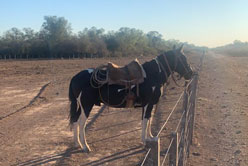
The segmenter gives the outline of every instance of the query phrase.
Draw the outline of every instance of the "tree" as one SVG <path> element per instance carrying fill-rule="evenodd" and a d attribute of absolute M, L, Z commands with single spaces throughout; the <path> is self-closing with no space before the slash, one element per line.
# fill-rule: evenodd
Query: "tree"
<path fill-rule="evenodd" d="M 141 55 L 157 55 L 172 48 L 175 44 L 176 46 L 183 44 L 177 40 L 164 40 L 161 34 L 156 31 L 152 31 L 145 33 L 141 30 L 133 28 L 123 27 L 116 31 L 110 31 L 105 33 L 105 29 L 93 27 L 84 29 L 76 34 L 72 34 L 71 25 L 64 17 L 50 16 L 45 16 L 40 31 L 36 32 L 30 28 L 25 28 L 21 30 L 17 28 L 13 28 L 5 32 L 0 38 L 0 58 L 50 58 L 52 57 L 57 58 L 79 57 L 83 56 L 86 57 L 95 57 L 116 56 L 114 57 L 123 56 L 132 56 L 136 57 Z M 234 44 L 230 45 L 230 47 L 241 48 L 245 51 L 247 47 L 248 43 L 243 43 L 239 41 L 234 41 Z M 185 43 L 185 45 L 195 48 L 201 48 L 190 44 Z"/>
<path fill-rule="evenodd" d="M 115 35 L 116 45 L 118 45 L 118 53 L 119 51 L 122 55 L 123 56 L 138 56 L 141 54 L 143 54 L 144 50 L 147 46 L 147 41 L 146 37 L 143 32 L 143 31 L 133 28 L 123 27 L 124 28 L 120 28 L 119 30 Z"/>
<path fill-rule="evenodd" d="M 17 58 L 21 58 L 22 56 L 23 51 L 22 47 L 24 38 L 24 34 L 19 29 L 14 27 L 15 28 L 12 28 L 6 32 L 5 33 L 4 37 L 3 37 L 5 41 L 6 39 L 6 44 L 7 44 L 9 48 L 8 47 L 9 51 L 9 55 L 16 59 Z"/>
<path fill-rule="evenodd" d="M 31 51 L 32 45 L 33 44 L 36 37 L 36 34 L 33 29 L 29 28 L 23 28 L 24 34 L 24 38 L 23 49 L 23 53 L 26 57 L 28 60 Z"/>
<path fill-rule="evenodd" d="M 51 16 L 45 16 L 44 18 L 45 22 L 42 24 L 42 28 L 41 33 L 43 36 L 48 45 L 50 54 L 50 56 L 55 57 L 57 53 L 55 48 L 59 47 L 57 45 L 70 37 L 71 33 L 71 26 L 67 20 L 63 17 Z"/>
<path fill-rule="evenodd" d="M 89 28 L 91 29 L 86 28 L 82 31 L 79 32 L 78 35 L 83 48 L 84 48 L 84 54 L 92 56 L 94 55 L 95 56 L 101 57 L 106 56 L 108 52 L 106 44 L 104 40 L 104 29 L 98 29 L 95 27 Z"/>
<path fill-rule="evenodd" d="M 105 41 L 107 49 L 113 54 L 111 55 L 114 55 L 120 46 L 120 44 L 117 40 L 116 37 L 116 33 L 114 31 L 110 31 L 106 36 L 105 34 Z"/>

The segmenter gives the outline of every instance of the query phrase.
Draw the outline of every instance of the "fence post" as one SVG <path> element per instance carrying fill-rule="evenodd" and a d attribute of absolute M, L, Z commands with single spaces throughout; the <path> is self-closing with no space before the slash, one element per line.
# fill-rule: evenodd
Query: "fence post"
<path fill-rule="evenodd" d="M 173 140 L 169 154 L 169 166 L 178 166 L 178 133 L 176 132 L 172 132 L 171 135 L 172 138 L 170 139 L 174 139 Z"/>
<path fill-rule="evenodd" d="M 180 145 L 179 143 L 180 148 L 182 151 L 181 155 L 179 159 L 178 165 L 180 166 L 184 166 L 184 159 L 185 143 L 185 138 L 186 130 L 185 126 L 187 121 L 186 117 L 187 118 L 188 102 L 188 88 L 186 83 L 186 87 L 184 91 L 183 107 L 183 109 L 185 112 L 185 113 L 182 119 L 181 126 L 181 131 L 184 131 L 180 133 L 183 134 L 180 137 Z"/>
<path fill-rule="evenodd" d="M 195 113 L 196 100 L 196 96 L 198 81 L 198 74 L 196 74 L 193 79 L 194 79 L 192 92 L 192 103 L 191 114 L 192 118 L 191 116 L 190 128 L 190 132 L 189 139 L 191 146 L 193 142 L 194 129 Z"/>
<path fill-rule="evenodd" d="M 151 149 L 149 156 L 149 162 L 151 166 L 160 166 L 160 138 L 158 137 L 154 137 L 154 138 L 150 140 L 146 140 L 146 144 L 148 148 L 152 148 Z"/>

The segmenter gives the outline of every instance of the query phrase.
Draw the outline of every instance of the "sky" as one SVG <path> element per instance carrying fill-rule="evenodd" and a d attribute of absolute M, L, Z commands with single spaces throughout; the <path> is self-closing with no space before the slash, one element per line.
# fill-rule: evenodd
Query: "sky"
<path fill-rule="evenodd" d="M 21 29 L 25 27 L 29 27 L 37 31 L 39 31 L 44 20 L 44 16 L 54 16 L 63 17 L 70 22 L 74 33 L 76 33 L 81 30 L 92 27 L 103 28 L 107 31 L 112 30 L 116 31 L 122 27 L 127 27 L 139 29 L 146 33 L 150 31 L 157 31 L 161 34 L 165 40 L 174 39 L 190 43 L 201 46 L 215 47 L 231 43 L 235 40 L 248 41 L 248 0 L 0 0 L 0 33 L 2 35 L 6 31 L 13 27 Z"/>

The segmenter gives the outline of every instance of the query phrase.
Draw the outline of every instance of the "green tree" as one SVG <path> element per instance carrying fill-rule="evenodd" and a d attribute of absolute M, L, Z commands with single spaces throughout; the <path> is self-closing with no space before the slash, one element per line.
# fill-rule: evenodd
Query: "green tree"
<path fill-rule="evenodd" d="M 17 58 L 22 58 L 23 49 L 22 44 L 23 46 L 24 35 L 22 31 L 17 28 L 13 27 L 15 28 L 12 28 L 6 32 L 5 33 L 4 37 L 3 37 L 5 41 L 6 39 L 6 44 L 7 44 L 9 48 L 8 47 L 9 51 L 9 56 L 11 56 L 11 57 L 16 59 Z"/>
<path fill-rule="evenodd" d="M 143 53 L 144 48 L 148 47 L 147 46 L 146 38 L 143 32 L 140 30 L 134 28 L 122 27 L 124 28 L 120 28 L 118 32 L 116 32 L 115 37 L 115 39 L 118 44 L 118 50 L 122 55 L 123 56 L 138 56 Z"/>
<path fill-rule="evenodd" d="M 23 41 L 22 47 L 23 53 L 27 59 L 29 58 L 31 51 L 32 45 L 34 42 L 35 39 L 36 41 L 36 34 L 33 29 L 29 28 L 23 28 L 24 34 L 24 43 Z"/>
<path fill-rule="evenodd" d="M 50 56 L 55 57 L 56 57 L 57 54 L 56 49 L 60 43 L 69 38 L 71 34 L 71 26 L 69 22 L 63 17 L 51 16 L 45 16 L 44 18 L 45 22 L 42 25 L 42 29 L 40 33 L 41 33 L 47 43 L 49 49 L 50 55 Z"/>
<path fill-rule="evenodd" d="M 98 29 L 95 27 L 89 28 L 91 29 L 85 28 L 82 32 L 81 30 L 78 34 L 82 48 L 81 50 L 84 51 L 84 54 L 91 57 L 94 56 L 102 57 L 107 55 L 108 53 L 107 47 L 105 42 L 104 39 L 104 29 Z"/>

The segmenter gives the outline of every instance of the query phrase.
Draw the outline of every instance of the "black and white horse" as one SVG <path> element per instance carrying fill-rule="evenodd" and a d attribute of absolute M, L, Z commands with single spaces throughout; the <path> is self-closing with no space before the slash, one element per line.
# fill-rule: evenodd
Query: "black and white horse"
<path fill-rule="evenodd" d="M 105 84 L 98 88 L 92 86 L 91 77 L 94 69 L 88 69 L 80 72 L 73 77 L 70 83 L 69 90 L 69 98 L 71 103 L 70 108 L 70 124 L 73 125 L 74 135 L 74 139 L 76 146 L 80 146 L 84 151 L 91 151 L 86 141 L 85 135 L 85 131 L 86 121 L 89 116 L 93 106 L 102 103 L 106 104 L 112 107 L 125 108 L 126 104 L 125 98 L 127 94 L 127 91 L 124 86 L 118 85 L 111 85 Z M 177 72 L 180 76 L 188 80 L 192 77 L 193 72 L 183 52 L 183 46 L 177 49 L 174 49 L 158 56 L 152 60 L 141 65 L 145 74 L 145 78 L 143 83 L 139 84 L 139 94 L 134 103 L 134 107 L 143 107 L 142 118 L 142 140 L 145 145 L 146 139 L 150 139 L 153 137 L 151 133 L 151 123 L 150 119 L 153 108 L 153 106 L 157 104 L 162 93 L 161 89 L 166 82 L 167 82 L 168 78 L 173 72 Z M 135 86 L 131 86 L 131 90 L 135 95 L 137 89 Z M 94 82 L 95 86 L 98 83 Z"/>

